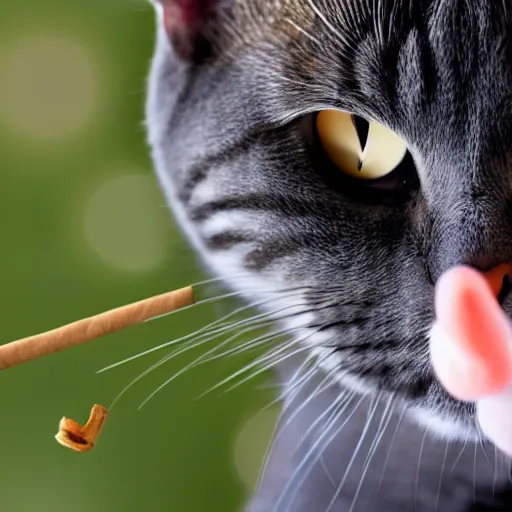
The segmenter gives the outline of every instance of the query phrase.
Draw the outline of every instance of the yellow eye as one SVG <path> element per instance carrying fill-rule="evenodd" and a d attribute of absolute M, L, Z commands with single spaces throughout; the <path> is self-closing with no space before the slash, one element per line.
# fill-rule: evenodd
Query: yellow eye
<path fill-rule="evenodd" d="M 366 124 L 366 130 L 360 128 L 354 116 L 348 113 L 335 110 L 324 110 L 317 115 L 317 129 L 322 146 L 334 164 L 343 172 L 352 177 L 363 180 L 374 180 L 385 176 L 393 171 L 402 161 L 407 153 L 407 145 L 401 138 L 392 131 L 376 122 L 371 121 Z"/>

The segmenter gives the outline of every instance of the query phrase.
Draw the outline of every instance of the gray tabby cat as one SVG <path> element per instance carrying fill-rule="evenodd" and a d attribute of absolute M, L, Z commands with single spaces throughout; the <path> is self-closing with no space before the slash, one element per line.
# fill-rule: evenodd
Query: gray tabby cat
<path fill-rule="evenodd" d="M 435 280 L 447 269 L 460 263 L 484 269 L 512 260 L 512 3 L 508 0 L 162 0 L 157 3 L 158 21 L 157 44 L 149 84 L 147 119 L 150 145 L 160 183 L 180 224 L 212 272 L 235 290 L 250 290 L 265 312 L 281 311 L 279 325 L 290 332 L 291 343 L 282 346 L 285 359 L 276 366 L 283 384 L 284 410 L 277 436 L 249 512 L 378 512 L 413 511 L 464 512 L 512 510 L 512 478 L 509 462 L 479 437 L 472 406 L 451 399 L 434 378 L 429 359 L 427 335 L 434 319 L 433 305 Z M 361 141 L 368 135 L 368 120 L 386 126 L 406 140 L 409 152 L 397 168 L 380 180 L 356 180 L 340 170 L 322 149 L 315 123 L 317 112 L 333 108 L 353 114 Z M 506 289 L 501 296 L 503 307 L 512 313 L 512 302 Z"/>

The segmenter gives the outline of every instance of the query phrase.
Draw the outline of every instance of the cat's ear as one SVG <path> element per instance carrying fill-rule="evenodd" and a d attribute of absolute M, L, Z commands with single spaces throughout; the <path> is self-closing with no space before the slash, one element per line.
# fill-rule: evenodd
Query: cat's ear
<path fill-rule="evenodd" d="M 174 48 L 178 56 L 185 60 L 191 60 L 195 57 L 204 54 L 207 50 L 208 42 L 205 36 L 205 28 L 218 14 L 221 4 L 225 4 L 225 0 L 157 0 L 163 25 Z"/>

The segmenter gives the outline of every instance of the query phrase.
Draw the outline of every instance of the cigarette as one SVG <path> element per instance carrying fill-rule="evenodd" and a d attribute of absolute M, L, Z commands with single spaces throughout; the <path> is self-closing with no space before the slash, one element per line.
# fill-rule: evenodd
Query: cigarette
<path fill-rule="evenodd" d="M 75 322 L 57 329 L 0 346 L 0 371 L 47 356 L 125 329 L 193 304 L 195 301 L 192 287 L 187 287 L 182 289 L 166 293 Z"/>

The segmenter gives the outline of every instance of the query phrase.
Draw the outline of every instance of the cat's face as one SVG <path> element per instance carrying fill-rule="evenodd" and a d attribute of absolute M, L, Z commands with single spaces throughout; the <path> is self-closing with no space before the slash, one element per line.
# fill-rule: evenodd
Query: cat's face
<path fill-rule="evenodd" d="M 297 336 L 318 355 L 320 364 L 347 385 L 393 392 L 422 414 L 456 433 L 472 431 L 473 408 L 450 399 L 434 379 L 428 352 L 428 334 L 433 322 L 434 283 L 451 265 L 468 264 L 485 270 L 512 258 L 512 8 L 498 0 L 231 0 L 209 3 L 205 24 L 188 61 L 181 61 L 173 54 L 161 20 L 148 102 L 149 133 L 159 177 L 177 215 L 208 263 L 234 286 L 242 288 L 249 282 L 232 277 L 239 272 L 248 271 L 263 300 L 273 297 L 265 291 L 294 285 L 306 287 L 302 296 L 281 300 L 280 307 L 294 304 L 308 314 L 294 317 L 294 324 L 305 327 Z M 328 109 L 340 109 L 388 127 L 406 142 L 412 158 L 380 182 L 351 179 L 329 160 L 317 136 L 316 113 Z M 512 312 L 512 301 L 504 300 L 504 308 Z"/>

